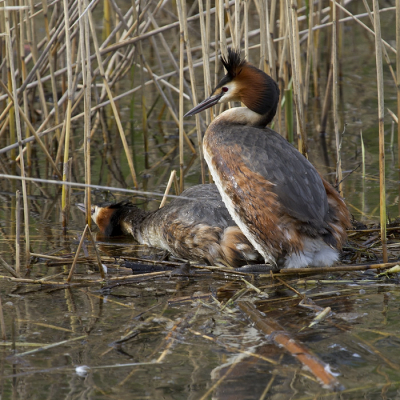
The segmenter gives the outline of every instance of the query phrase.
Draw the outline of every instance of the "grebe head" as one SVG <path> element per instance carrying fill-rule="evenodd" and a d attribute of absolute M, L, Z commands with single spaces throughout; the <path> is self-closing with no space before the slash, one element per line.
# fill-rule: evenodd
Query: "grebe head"
<path fill-rule="evenodd" d="M 225 103 L 231 101 L 241 101 L 248 108 L 257 114 L 265 116 L 265 126 L 272 120 L 275 115 L 279 99 L 279 89 L 275 81 L 268 75 L 259 69 L 253 66 L 240 56 L 240 51 L 228 48 L 228 54 L 227 58 L 221 57 L 222 63 L 227 71 L 227 73 L 212 92 L 211 96 L 186 113 L 184 117 L 194 115 L 218 103 Z"/>
<path fill-rule="evenodd" d="M 105 203 L 100 205 L 91 205 L 91 217 L 98 227 L 101 233 L 107 236 L 121 236 L 124 232 L 121 223 L 126 213 L 131 209 L 136 209 L 138 208 L 126 201 L 124 201 L 117 203 L 113 204 L 109 203 Z M 86 212 L 85 204 L 79 203 L 75 205 L 82 211 Z"/>

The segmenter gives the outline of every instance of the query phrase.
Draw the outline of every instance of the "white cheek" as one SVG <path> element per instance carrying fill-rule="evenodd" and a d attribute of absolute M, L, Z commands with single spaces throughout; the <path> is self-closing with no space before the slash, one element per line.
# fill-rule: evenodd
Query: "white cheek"
<path fill-rule="evenodd" d="M 95 205 L 95 209 L 91 216 L 93 221 L 96 223 L 97 223 L 98 216 L 101 209 L 100 207 L 96 206 Z"/>
<path fill-rule="evenodd" d="M 230 82 L 223 87 L 228 89 L 221 98 L 219 102 L 220 103 L 225 103 L 230 101 L 234 101 L 238 100 L 237 94 L 237 87 L 234 82 Z"/>

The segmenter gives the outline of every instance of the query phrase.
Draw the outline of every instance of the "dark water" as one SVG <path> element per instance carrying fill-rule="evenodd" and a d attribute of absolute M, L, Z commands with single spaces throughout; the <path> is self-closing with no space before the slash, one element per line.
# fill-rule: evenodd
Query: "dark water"
<path fill-rule="evenodd" d="M 190 276 L 166 276 L 116 286 L 110 281 L 104 284 L 87 284 L 88 278 L 99 279 L 94 261 L 78 265 L 73 282 L 83 284 L 68 288 L 11 282 L 1 277 L 0 292 L 5 322 L 7 340 L 0 343 L 0 396 L 5 399 L 303 399 L 330 398 L 357 399 L 400 399 L 400 328 L 399 310 L 400 292 L 397 278 L 376 277 L 374 273 L 319 276 L 323 281 L 315 283 L 315 278 L 288 279 L 289 284 L 312 299 L 321 307 L 331 307 L 334 315 L 314 326 L 308 327 L 315 315 L 314 311 L 298 306 L 300 299 L 285 287 L 267 277 L 256 279 L 253 283 L 268 294 L 269 298 L 247 294 L 261 312 L 278 321 L 286 330 L 329 366 L 345 390 L 340 394 L 324 389 L 312 374 L 289 354 L 276 346 L 234 305 L 221 311 L 219 302 L 225 302 L 246 284 L 225 274 L 197 274 Z M 358 220 L 377 221 L 379 214 L 378 149 L 378 126 L 375 63 L 372 39 L 354 24 L 345 24 L 342 61 L 341 117 L 346 124 L 343 148 L 344 175 L 354 171 L 344 182 L 344 192 L 349 209 Z M 29 194 L 31 247 L 33 252 L 58 256 L 75 254 L 85 220 L 77 208 L 71 208 L 68 233 L 63 235 L 60 220 L 61 198 L 59 188 L 51 185 L 38 186 L 29 183 Z M 141 186 L 146 191 L 163 192 L 172 169 L 179 169 L 176 150 L 157 168 L 150 167 L 176 146 L 178 131 L 175 124 L 165 120 L 157 121 L 156 112 L 149 116 L 149 133 L 150 149 L 146 169 L 140 114 L 140 98 L 138 94 L 133 97 L 136 118 L 129 122 L 129 101 L 121 101 L 121 112 L 128 131 Z M 115 126 L 111 124 L 104 136 L 98 135 L 92 140 L 93 184 L 121 187 L 133 186 Z M 4 180 L 1 184 L 0 227 L 0 254 L 10 264 L 15 265 L 15 190 L 20 187 L 17 182 Z M 333 124 L 327 124 L 328 166 L 317 127 L 320 116 L 315 110 L 316 99 L 309 103 L 307 128 L 311 160 L 325 176 L 331 177 L 335 164 Z M 110 278 L 130 272 L 119 268 L 118 257 L 160 255 L 123 240 L 108 243 L 99 238 L 99 248 L 106 261 Z M 388 209 L 391 219 L 398 217 L 398 182 L 397 157 L 390 151 L 391 119 L 385 116 Z M 68 274 L 70 265 L 50 265 L 42 258 L 32 265 L 29 278 L 59 280 Z M 73 162 L 73 180 L 83 182 L 82 144 L 79 123 L 74 123 L 75 138 L 72 150 Z M 185 157 L 187 187 L 200 182 L 199 161 L 188 153 Z M 385 106 L 396 112 L 395 86 L 385 65 Z M 394 12 L 382 15 L 383 36 L 394 44 Z M 100 190 L 92 192 L 94 202 L 127 197 Z M 366 149 L 366 179 L 362 180 L 360 135 L 362 128 Z M 150 209 L 158 207 L 158 196 L 135 197 L 137 202 Z M 148 105 L 156 102 L 157 94 L 153 86 L 147 86 Z M 75 188 L 72 193 L 72 203 L 83 201 L 83 192 Z M 42 162 L 32 167 L 31 174 L 36 175 L 36 167 L 43 173 L 46 167 Z M 186 120 L 187 131 L 194 127 L 194 121 Z M 88 241 L 87 252 L 94 258 L 93 249 Z M 182 298 L 204 294 L 201 300 Z M 323 79 L 326 62 L 320 66 Z M 190 137 L 196 142 L 195 133 Z"/>

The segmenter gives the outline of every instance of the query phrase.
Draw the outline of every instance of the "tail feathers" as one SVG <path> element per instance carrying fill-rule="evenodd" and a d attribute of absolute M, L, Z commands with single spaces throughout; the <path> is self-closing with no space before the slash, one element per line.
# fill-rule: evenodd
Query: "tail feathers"
<path fill-rule="evenodd" d="M 262 257 L 254 248 L 242 232 L 238 226 L 232 226 L 225 229 L 223 236 L 220 243 L 221 248 L 224 255 L 225 260 L 233 267 L 238 267 L 247 263 L 252 262 L 258 261 L 262 261 Z"/>

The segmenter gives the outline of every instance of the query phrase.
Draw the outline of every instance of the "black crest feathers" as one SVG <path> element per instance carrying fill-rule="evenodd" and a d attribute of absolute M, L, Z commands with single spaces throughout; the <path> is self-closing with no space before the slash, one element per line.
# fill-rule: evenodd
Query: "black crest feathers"
<path fill-rule="evenodd" d="M 231 79 L 235 78 L 240 72 L 242 67 L 246 64 L 246 60 L 242 57 L 241 59 L 240 50 L 232 49 L 233 48 L 229 48 L 227 49 L 228 53 L 227 58 L 224 58 L 224 56 L 221 56 L 221 61 L 227 72 L 228 77 Z"/>

